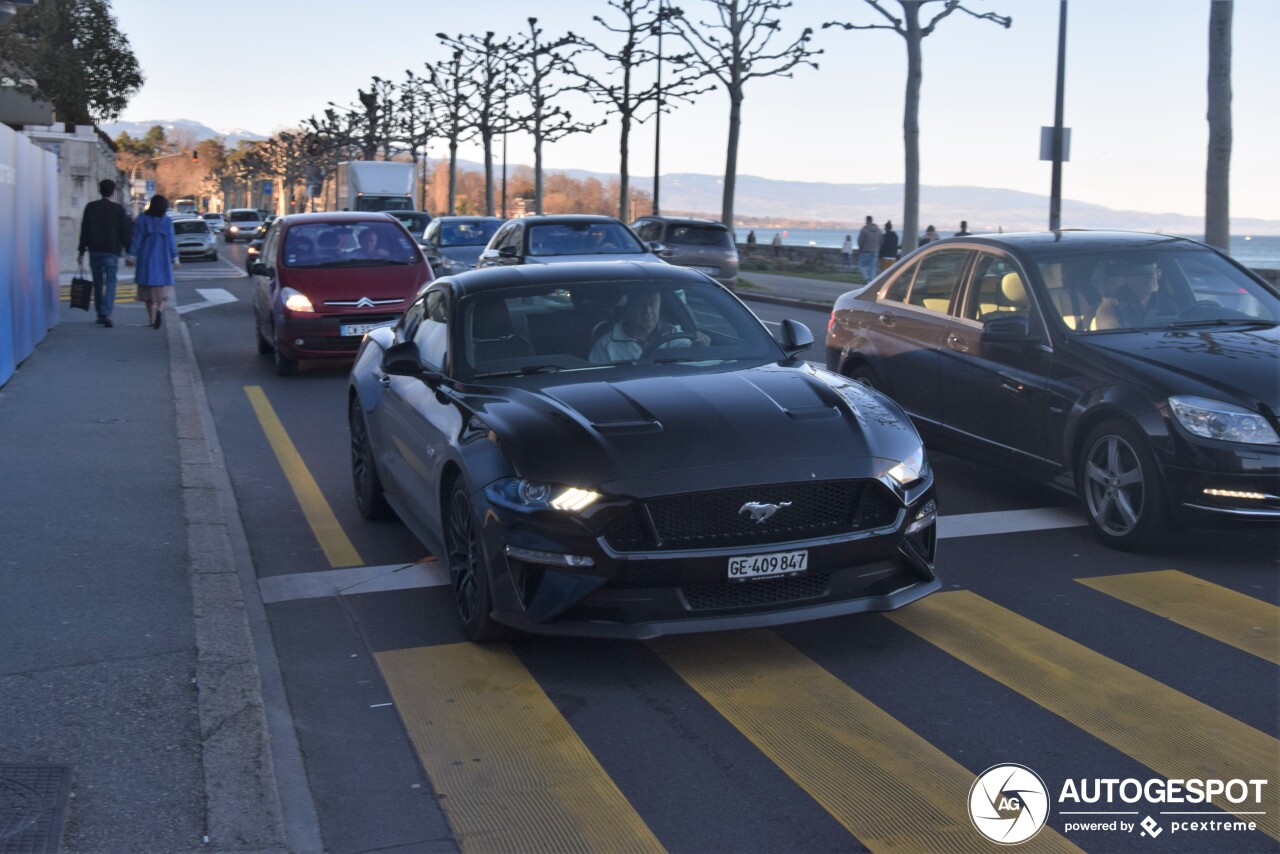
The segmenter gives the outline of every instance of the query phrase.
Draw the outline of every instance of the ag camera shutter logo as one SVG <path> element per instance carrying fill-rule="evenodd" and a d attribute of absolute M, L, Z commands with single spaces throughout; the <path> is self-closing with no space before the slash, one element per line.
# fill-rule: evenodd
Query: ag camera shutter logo
<path fill-rule="evenodd" d="M 968 804 L 969 815 L 975 827 L 984 837 L 999 844 L 1014 845 L 1028 841 L 1036 835 L 1047 822 L 1050 802 L 1046 785 L 1039 775 L 1025 766 L 1014 764 L 1002 764 L 991 767 L 978 776 L 970 790 Z"/>

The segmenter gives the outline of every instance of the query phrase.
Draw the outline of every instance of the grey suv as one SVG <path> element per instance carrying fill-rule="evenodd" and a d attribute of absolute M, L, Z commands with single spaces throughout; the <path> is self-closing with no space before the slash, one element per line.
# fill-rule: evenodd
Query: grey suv
<path fill-rule="evenodd" d="M 636 220 L 631 227 L 645 243 L 660 243 L 664 248 L 657 254 L 669 263 L 687 267 L 709 275 L 730 289 L 737 289 L 739 259 L 731 230 L 722 223 L 705 219 L 682 217 L 646 216 Z"/>

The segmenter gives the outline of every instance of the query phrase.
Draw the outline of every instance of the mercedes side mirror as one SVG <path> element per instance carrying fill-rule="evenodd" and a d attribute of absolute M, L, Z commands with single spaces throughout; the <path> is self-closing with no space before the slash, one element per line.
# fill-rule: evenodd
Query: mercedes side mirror
<path fill-rule="evenodd" d="M 519 253 L 515 246 L 506 245 L 508 246 L 503 246 L 498 249 L 498 256 L 503 259 L 512 260 L 519 258 Z"/>
<path fill-rule="evenodd" d="M 983 323 L 980 339 L 985 342 L 1014 343 L 1034 343 L 1040 339 L 1031 334 L 1029 320 L 1026 315 L 1015 315 L 1007 317 L 995 317 L 987 319 Z"/>
<path fill-rule="evenodd" d="M 251 266 L 250 271 L 252 275 L 271 278 L 271 271 L 263 262 L 254 262 Z"/>

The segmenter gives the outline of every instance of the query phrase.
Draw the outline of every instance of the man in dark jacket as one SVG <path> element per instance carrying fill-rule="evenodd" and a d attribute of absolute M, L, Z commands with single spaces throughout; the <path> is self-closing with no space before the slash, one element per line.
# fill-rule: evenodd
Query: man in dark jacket
<path fill-rule="evenodd" d="M 122 253 L 130 244 L 132 236 L 132 223 L 123 206 L 112 200 L 116 187 L 115 181 L 105 179 L 98 184 L 102 198 L 88 204 L 83 212 L 78 248 L 77 263 L 83 265 L 84 254 L 88 251 L 94 286 L 94 302 L 98 323 L 106 327 L 113 327 L 111 316 L 115 298 L 119 260 Z"/>

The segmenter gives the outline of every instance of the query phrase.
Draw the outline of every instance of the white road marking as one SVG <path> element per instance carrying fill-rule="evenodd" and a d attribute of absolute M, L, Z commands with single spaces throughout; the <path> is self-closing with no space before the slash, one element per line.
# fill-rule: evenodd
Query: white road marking
<path fill-rule="evenodd" d="M 1077 507 L 1056 507 L 942 516 L 938 519 L 938 538 L 952 538 L 1021 532 L 1083 526 L 1088 524 Z"/>
<path fill-rule="evenodd" d="M 293 600 L 372 592 L 409 589 L 448 585 L 448 570 L 437 562 L 358 567 L 274 576 L 259 579 L 259 586 L 263 602 L 267 604 Z"/>
<path fill-rule="evenodd" d="M 282 575 L 258 579 L 262 601 L 267 604 L 304 599 L 363 593 L 447 586 L 450 582 L 447 568 L 438 562 L 428 562 L 378 566 L 357 567 Z M 990 512 L 938 517 L 939 538 L 980 536 L 1084 526 L 1088 523 L 1076 508 L 1062 507 Z"/>
<path fill-rule="evenodd" d="M 237 297 L 224 289 L 205 289 L 199 288 L 195 291 L 203 298 L 202 302 L 179 306 L 176 311 L 183 313 L 203 308 L 237 301 Z"/>

